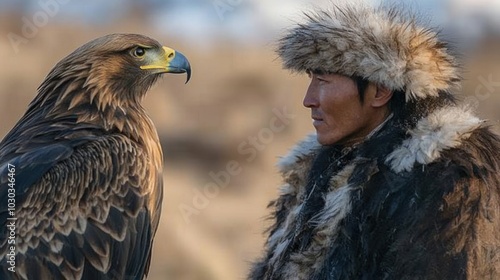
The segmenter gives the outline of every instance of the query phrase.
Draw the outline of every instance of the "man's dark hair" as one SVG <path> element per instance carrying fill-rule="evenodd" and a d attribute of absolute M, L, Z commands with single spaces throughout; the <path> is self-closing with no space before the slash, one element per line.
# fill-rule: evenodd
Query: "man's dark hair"
<path fill-rule="evenodd" d="M 391 99 L 388 104 L 389 108 L 389 109 L 394 115 L 399 116 L 404 108 L 405 102 L 405 94 L 402 90 L 398 90 L 393 92 L 393 95 Z M 371 81 L 359 76 L 354 76 L 350 78 L 355 81 L 361 103 L 365 102 L 364 101 L 364 97 L 366 89 Z"/>
<path fill-rule="evenodd" d="M 358 76 L 351 77 L 351 79 L 355 81 L 360 99 L 361 103 L 365 102 L 364 101 L 364 97 L 367 86 L 368 88 L 369 81 L 366 79 L 362 77 Z"/>

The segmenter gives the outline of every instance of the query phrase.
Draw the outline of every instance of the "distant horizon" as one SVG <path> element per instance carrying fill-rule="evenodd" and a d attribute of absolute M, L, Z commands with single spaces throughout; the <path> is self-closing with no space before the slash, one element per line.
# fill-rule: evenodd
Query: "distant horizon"
<path fill-rule="evenodd" d="M 291 0 L 285 5 L 271 1 L 260 0 L 246 1 L 225 0 L 211 1 L 194 0 L 190 1 L 176 0 L 159 1 L 155 0 L 149 0 L 141 1 L 140 7 L 135 1 L 112 0 L 104 2 L 97 0 L 90 0 L 83 3 L 66 0 L 58 6 L 53 18 L 57 21 L 71 20 L 94 26 L 103 25 L 127 16 L 132 9 L 142 8 L 148 15 L 146 24 L 160 32 L 170 34 L 190 40 L 203 40 L 208 43 L 216 38 L 223 38 L 248 43 L 256 42 L 261 43 L 269 40 L 291 24 L 300 19 L 302 10 L 329 4 L 330 0 L 313 1 L 309 0 Z M 482 29 L 486 26 L 491 29 L 500 29 L 500 5 L 492 0 L 479 1 L 461 0 L 444 0 L 440 1 L 426 0 L 408 2 L 404 4 L 428 17 L 434 25 L 443 26 L 456 26 L 453 31 L 463 33 L 464 37 L 481 36 Z M 21 2 L 14 0 L 0 1 L 0 11 L 5 13 L 19 8 L 27 18 L 44 9 L 41 4 L 59 3 L 53 0 Z M 367 0 L 365 2 L 375 5 L 382 3 L 391 3 L 395 1 Z M 452 2 L 458 3 L 453 11 L 448 10 Z"/>

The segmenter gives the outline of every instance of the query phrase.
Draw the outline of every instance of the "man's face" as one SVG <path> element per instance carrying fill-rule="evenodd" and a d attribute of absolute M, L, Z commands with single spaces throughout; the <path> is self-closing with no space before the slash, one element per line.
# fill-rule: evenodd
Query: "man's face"
<path fill-rule="evenodd" d="M 317 133 L 318 142 L 323 145 L 339 144 L 346 145 L 351 145 L 363 140 L 381 121 L 376 109 L 372 107 L 368 95 L 374 90 L 374 86 L 370 83 L 367 89 L 365 102 L 361 103 L 356 84 L 354 80 L 348 77 L 336 74 L 310 74 L 312 79 L 303 102 L 304 106 L 311 109 L 311 116 L 313 120 L 313 124 L 316 129 Z"/>

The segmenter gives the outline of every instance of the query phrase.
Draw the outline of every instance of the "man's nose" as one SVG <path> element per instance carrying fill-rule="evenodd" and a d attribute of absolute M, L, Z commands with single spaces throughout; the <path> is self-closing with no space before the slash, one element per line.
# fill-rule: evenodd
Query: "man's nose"
<path fill-rule="evenodd" d="M 307 108 L 312 108 L 317 107 L 320 105 L 319 104 L 317 96 L 317 87 L 315 86 L 313 81 L 312 80 L 308 88 L 305 96 L 303 100 L 303 106 Z"/>

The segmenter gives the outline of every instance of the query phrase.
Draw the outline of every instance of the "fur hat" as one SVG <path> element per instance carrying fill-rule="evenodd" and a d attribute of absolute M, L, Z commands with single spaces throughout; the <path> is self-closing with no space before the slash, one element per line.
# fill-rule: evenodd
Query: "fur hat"
<path fill-rule="evenodd" d="M 457 62 L 448 52 L 447 44 L 439 40 L 436 32 L 431 29 L 418 26 L 416 19 L 394 8 L 374 8 L 356 3 L 349 6 L 334 6 L 331 10 L 306 13 L 306 22 L 293 28 L 280 40 L 277 52 L 283 60 L 285 68 L 300 72 L 311 70 L 340 74 L 348 76 L 359 76 L 393 90 L 402 90 L 406 92 L 406 100 L 437 96 L 440 91 L 450 92 L 459 87 L 460 79 Z"/>

